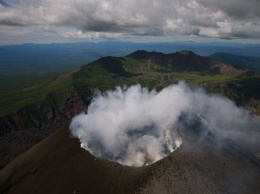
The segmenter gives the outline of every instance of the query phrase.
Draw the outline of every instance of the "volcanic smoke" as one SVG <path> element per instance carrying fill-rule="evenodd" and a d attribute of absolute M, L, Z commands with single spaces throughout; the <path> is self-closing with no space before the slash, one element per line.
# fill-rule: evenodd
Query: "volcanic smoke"
<path fill-rule="evenodd" d="M 126 88 L 117 87 L 114 91 L 108 91 L 104 93 L 98 93 L 93 99 L 91 104 L 89 105 L 87 114 L 83 113 L 73 118 L 70 128 L 72 135 L 78 138 L 81 143 L 81 147 L 87 150 L 93 155 L 100 158 L 104 158 L 128 166 L 141 166 L 151 164 L 163 158 L 178 148 L 182 144 L 182 140 L 176 129 L 180 124 L 180 116 L 184 114 L 187 115 L 199 115 L 197 118 L 205 117 L 206 123 L 215 133 L 230 134 L 235 130 L 240 130 L 251 123 L 251 115 L 245 109 L 239 108 L 231 101 L 222 97 L 211 95 L 207 95 L 202 89 L 190 89 L 183 81 L 177 84 L 169 86 L 158 92 L 154 90 L 150 91 L 137 85 Z"/>

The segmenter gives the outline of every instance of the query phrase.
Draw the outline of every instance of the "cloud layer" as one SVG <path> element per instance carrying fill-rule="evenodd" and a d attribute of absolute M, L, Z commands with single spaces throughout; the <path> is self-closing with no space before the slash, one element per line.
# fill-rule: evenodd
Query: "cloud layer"
<path fill-rule="evenodd" d="M 211 0 L 145 0 L 140 1 L 136 0 L 60 0 L 53 1 L 47 0 L 4 0 L 5 3 L 0 4 L 0 29 L 3 26 L 29 26 L 40 33 L 40 29 L 46 29 L 59 35 L 69 38 L 110 38 L 140 36 L 184 36 L 182 35 L 194 36 L 224 38 L 253 38 L 260 39 L 260 1 L 256 0 L 227 0 L 225 1 Z"/>
<path fill-rule="evenodd" d="M 227 137 L 238 138 L 233 134 L 245 134 L 243 132 L 260 128 L 255 125 L 252 117 L 246 110 L 236 107 L 234 103 L 227 99 L 221 97 L 208 95 L 199 89 L 191 89 L 181 82 L 181 83 L 167 87 L 160 92 L 152 91 L 142 88 L 138 85 L 123 89 L 118 87 L 115 91 L 108 91 L 103 94 L 98 94 L 93 100 L 89 107 L 87 114 L 81 114 L 75 117 L 70 126 L 71 131 L 74 136 L 80 139 L 81 146 L 97 157 L 104 158 L 109 160 L 118 162 L 124 165 L 133 166 L 140 166 L 152 163 L 164 157 L 178 148 L 183 141 L 179 135 L 183 129 L 191 130 L 206 129 L 206 132 L 210 130 L 216 135 Z"/>

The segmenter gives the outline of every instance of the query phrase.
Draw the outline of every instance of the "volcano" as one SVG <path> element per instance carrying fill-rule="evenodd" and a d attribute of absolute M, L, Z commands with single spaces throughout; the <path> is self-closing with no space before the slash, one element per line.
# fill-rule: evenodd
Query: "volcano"
<path fill-rule="evenodd" d="M 13 107 L 16 111 L 0 118 L 0 145 L 4 145 L 7 149 L 0 149 L 0 156 L 6 160 L 0 164 L 0 193 L 28 194 L 33 193 L 60 193 L 64 194 L 71 193 L 177 193 L 235 193 L 260 193 L 260 178 L 259 143 L 259 127 L 252 127 L 246 124 L 240 125 L 243 119 L 236 119 L 237 114 L 222 114 L 207 106 L 205 115 L 201 110 L 193 113 L 194 120 L 191 124 L 184 127 L 180 125 L 177 131 L 183 143 L 176 150 L 165 157 L 151 164 L 137 167 L 123 165 L 114 161 L 98 158 L 83 148 L 79 139 L 72 136 L 69 126 L 64 126 L 64 122 L 71 121 L 72 117 L 80 113 L 89 111 L 91 102 L 95 95 L 96 88 L 102 92 L 111 90 L 116 86 L 129 86 L 138 83 L 143 87 L 160 91 L 164 88 L 181 80 L 185 80 L 188 85 L 193 86 L 192 91 L 199 86 L 203 88 L 210 93 L 217 93 L 234 101 L 236 105 L 246 107 L 253 113 L 259 116 L 260 102 L 259 87 L 259 75 L 244 69 L 238 69 L 229 65 L 212 61 L 187 51 L 169 54 L 141 51 L 137 51 L 125 57 L 104 57 L 81 68 L 56 77 L 51 80 L 25 90 L 16 101 L 19 106 Z M 239 139 L 218 136 L 206 128 L 200 128 L 202 122 L 210 129 L 212 116 L 211 111 L 221 116 L 212 124 L 220 124 L 218 129 L 228 133 L 225 128 L 220 128 L 226 118 L 235 118 L 230 120 L 240 126 Z M 53 128 L 53 124 L 59 124 L 58 130 L 52 129 L 47 134 L 45 127 L 49 126 Z M 212 101 L 216 109 L 221 109 L 215 97 Z M 166 110 L 171 108 L 167 105 L 160 114 L 167 115 Z M 30 149 L 20 155 L 25 149 L 21 144 L 26 144 Z M 180 109 L 180 119 L 185 121 L 185 116 Z M 36 144 L 54 130 L 56 131 L 41 142 Z M 110 127 L 107 121 L 101 128 L 106 128 Z M 9 145 L 14 150 L 15 154 L 10 153 Z M 154 101 L 149 107 L 157 107 Z M 35 128 L 35 133 L 30 133 L 31 128 Z M 137 118 L 143 121 L 143 114 Z M 131 120 L 130 126 L 137 120 Z M 19 129 L 27 132 L 20 133 Z M 229 111 L 229 106 L 224 106 Z M 177 98 L 183 100 L 183 96 Z M 242 118 L 243 114 L 238 118 Z"/>

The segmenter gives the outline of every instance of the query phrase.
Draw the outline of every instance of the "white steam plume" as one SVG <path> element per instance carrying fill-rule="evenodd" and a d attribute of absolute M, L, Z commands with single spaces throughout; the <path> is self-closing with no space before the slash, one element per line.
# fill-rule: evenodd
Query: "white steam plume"
<path fill-rule="evenodd" d="M 181 123 L 180 116 L 184 114 L 187 115 L 186 123 L 197 115 L 195 119 L 201 119 L 201 124 L 207 125 L 209 129 L 218 132 L 225 131 L 230 131 L 245 127 L 249 123 L 250 117 L 249 113 L 243 109 L 236 107 L 234 103 L 229 100 L 216 96 L 209 96 L 199 89 L 191 89 L 181 82 L 176 85 L 172 85 L 165 88 L 159 92 L 151 91 L 138 85 L 132 86 L 128 88 L 123 88 L 118 87 L 113 91 L 108 91 L 103 94 L 98 94 L 93 100 L 89 107 L 87 114 L 81 114 L 75 117 L 72 122 L 70 127 L 72 134 L 80 139 L 81 146 L 95 156 L 118 162 L 124 165 L 133 166 L 140 166 L 150 164 L 161 159 L 179 147 L 183 143 L 176 130 Z"/>

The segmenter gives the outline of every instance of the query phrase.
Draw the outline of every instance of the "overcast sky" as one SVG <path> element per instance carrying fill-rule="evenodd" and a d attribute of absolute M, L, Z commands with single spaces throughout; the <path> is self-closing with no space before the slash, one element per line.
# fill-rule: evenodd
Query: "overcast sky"
<path fill-rule="evenodd" d="M 145 41 L 164 40 L 168 41 L 173 40 L 224 40 L 260 42 L 260 0 L 0 0 L 0 44 L 17 44 L 27 42 L 60 42 L 83 41 L 97 41 L 109 39 L 135 41 Z"/>

